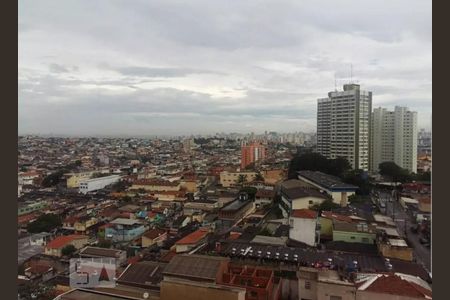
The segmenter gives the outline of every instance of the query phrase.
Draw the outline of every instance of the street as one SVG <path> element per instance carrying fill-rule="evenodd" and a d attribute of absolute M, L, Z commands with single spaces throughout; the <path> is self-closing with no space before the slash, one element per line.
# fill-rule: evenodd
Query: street
<path fill-rule="evenodd" d="M 410 244 L 414 249 L 414 255 L 418 263 L 422 263 L 428 272 L 431 272 L 431 253 L 430 249 L 421 244 L 419 240 L 420 238 L 420 234 L 411 231 L 411 227 L 414 223 L 411 216 L 404 209 L 399 202 L 393 201 L 392 194 L 385 192 L 380 192 L 380 207 L 382 202 L 385 206 L 385 210 L 381 209 L 382 212 L 386 215 L 392 217 L 397 226 L 398 233 L 404 238 L 408 240 Z"/>

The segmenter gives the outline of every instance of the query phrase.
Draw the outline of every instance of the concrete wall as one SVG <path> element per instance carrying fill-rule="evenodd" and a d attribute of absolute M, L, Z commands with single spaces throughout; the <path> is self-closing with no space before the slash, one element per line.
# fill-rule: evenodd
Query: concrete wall
<path fill-rule="evenodd" d="M 165 278 L 161 283 L 161 288 L 160 299 L 163 300 L 209 300 L 213 299 L 230 300 L 245 300 L 245 295 L 246 293 L 245 289 L 234 288 L 230 288 L 213 284 L 203 283 L 198 283 L 189 281 L 175 280 L 169 280 Z"/>
<path fill-rule="evenodd" d="M 340 296 L 342 300 L 355 300 L 355 294 L 356 290 L 354 286 L 350 285 L 342 285 L 334 283 L 330 283 L 320 282 L 319 280 L 317 287 L 317 299 L 330 299 L 332 295 L 333 296 Z"/>
<path fill-rule="evenodd" d="M 305 243 L 309 245 L 314 246 L 316 237 L 316 227 L 317 219 L 311 219 L 295 218 L 291 217 L 289 220 L 291 227 L 289 231 L 289 238 L 298 241 Z"/>
<path fill-rule="evenodd" d="M 352 243 L 360 243 L 373 244 L 375 240 L 376 236 L 375 233 L 361 232 L 350 232 L 338 231 L 334 230 L 333 233 L 333 241 L 342 241 Z M 368 241 L 364 241 L 364 237 L 368 239 Z"/>
<path fill-rule="evenodd" d="M 383 294 L 366 291 L 361 291 L 359 289 L 356 293 L 356 297 L 355 300 L 380 300 L 378 299 L 387 300 L 412 300 L 423 299 L 421 298 L 415 298 L 406 296 L 402 296 L 389 294 Z"/>
<path fill-rule="evenodd" d="M 71 177 L 67 178 L 66 182 L 67 188 L 78 188 L 79 186 L 80 181 L 90 179 L 94 172 L 86 172 L 82 173 L 77 173 L 72 175 Z"/>
<path fill-rule="evenodd" d="M 380 251 L 384 257 L 402 259 L 400 260 L 411 261 L 413 260 L 413 249 L 408 247 L 394 247 L 387 244 L 379 244 L 378 247 Z"/>
<path fill-rule="evenodd" d="M 320 232 L 322 237 L 322 235 L 331 236 L 333 235 L 333 225 L 332 220 L 327 218 L 319 217 L 319 221 L 321 228 Z"/>
<path fill-rule="evenodd" d="M 246 176 L 246 182 L 250 182 L 253 181 L 256 176 L 257 172 L 230 172 L 224 171 L 220 173 L 220 184 L 224 187 L 229 187 L 237 184 L 238 178 L 239 180 L 239 175 L 243 175 Z"/>
<path fill-rule="evenodd" d="M 302 198 L 292 199 L 292 209 L 307 209 L 311 206 L 317 204 L 321 204 L 324 200 L 323 198 L 313 197 L 304 197 Z"/>

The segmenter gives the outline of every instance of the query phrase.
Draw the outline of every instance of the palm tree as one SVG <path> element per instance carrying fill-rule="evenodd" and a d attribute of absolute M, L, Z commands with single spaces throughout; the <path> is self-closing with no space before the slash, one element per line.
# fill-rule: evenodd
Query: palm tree
<path fill-rule="evenodd" d="M 238 176 L 237 183 L 241 185 L 241 187 L 243 186 L 246 181 L 247 183 L 247 175 L 241 174 Z"/>
<path fill-rule="evenodd" d="M 261 172 L 258 172 L 256 175 L 254 180 L 257 181 L 264 181 L 264 177 L 262 176 Z"/>

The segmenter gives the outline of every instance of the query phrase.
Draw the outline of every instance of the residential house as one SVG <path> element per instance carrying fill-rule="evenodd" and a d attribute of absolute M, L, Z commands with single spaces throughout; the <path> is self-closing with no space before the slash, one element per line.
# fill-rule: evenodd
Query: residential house
<path fill-rule="evenodd" d="M 333 201 L 343 207 L 347 206 L 348 202 L 348 197 L 355 194 L 358 187 L 353 185 L 347 184 L 343 182 L 337 177 L 330 175 L 317 171 L 311 171 L 305 170 L 298 172 L 298 179 L 316 187 L 317 188 L 322 191 L 324 191 L 332 197 Z"/>
<path fill-rule="evenodd" d="M 363 222 L 359 223 L 350 223 L 333 220 L 333 241 L 342 241 L 352 243 L 357 243 L 374 244 L 376 239 L 376 228 L 374 225 Z"/>
<path fill-rule="evenodd" d="M 189 234 L 175 243 L 176 249 L 176 253 L 179 253 L 188 252 L 206 242 L 206 238 L 209 232 L 209 230 L 201 228 Z"/>
<path fill-rule="evenodd" d="M 59 236 L 57 237 L 46 245 L 44 253 L 47 255 L 59 257 L 63 256 L 62 255 L 62 249 L 67 246 L 69 245 L 73 245 L 77 250 L 80 249 L 88 243 L 88 241 L 89 237 L 84 235 L 68 235 L 66 236 Z"/>
<path fill-rule="evenodd" d="M 118 267 L 123 265 L 126 264 L 127 254 L 126 256 L 126 251 L 117 249 L 112 249 L 96 247 L 88 246 L 80 250 L 79 255 L 80 257 L 87 258 L 113 258 L 116 260 L 116 264 Z"/>
<path fill-rule="evenodd" d="M 149 247 L 156 244 L 156 245 L 161 246 L 163 242 L 167 239 L 167 231 L 162 229 L 155 228 L 150 230 L 146 232 L 142 235 L 142 244 L 141 242 L 142 247 Z"/>
<path fill-rule="evenodd" d="M 297 180 L 289 180 L 281 184 L 280 189 L 281 200 L 279 206 L 283 213 L 283 216 L 287 217 L 290 214 L 291 210 L 298 209 L 308 209 L 315 205 L 320 204 L 326 200 L 331 199 L 326 193 L 322 193 L 315 188 L 309 187 L 304 186 L 301 181 Z"/>
<path fill-rule="evenodd" d="M 333 236 L 333 221 L 338 221 L 342 222 L 351 223 L 354 221 L 348 216 L 334 213 L 330 211 L 322 211 L 320 218 L 319 216 L 320 230 L 320 237 L 322 240 L 325 239 L 332 240 Z"/>
<path fill-rule="evenodd" d="M 292 210 L 289 220 L 289 238 L 296 241 L 304 243 L 310 246 L 315 246 L 318 241 L 317 226 L 318 216 L 317 212 L 312 210 L 306 209 L 300 209 L 296 210 Z"/>
<path fill-rule="evenodd" d="M 114 242 L 128 242 L 136 239 L 144 233 L 146 229 L 145 227 L 139 220 L 133 219 L 118 218 L 108 223 L 113 225 L 105 228 L 105 238 L 113 241 Z"/>

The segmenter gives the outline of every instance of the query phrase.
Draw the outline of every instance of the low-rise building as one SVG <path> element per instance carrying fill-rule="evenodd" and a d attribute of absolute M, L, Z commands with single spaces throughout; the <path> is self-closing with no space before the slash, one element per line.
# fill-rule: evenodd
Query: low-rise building
<path fill-rule="evenodd" d="M 176 253 L 182 253 L 187 252 L 199 246 L 205 242 L 206 242 L 206 238 L 209 232 L 209 230 L 201 228 L 189 234 L 175 243 L 176 249 Z"/>
<path fill-rule="evenodd" d="M 222 229 L 229 228 L 231 227 L 240 220 L 247 215 L 254 211 L 255 207 L 254 202 L 248 199 L 247 195 L 242 194 L 236 199 L 228 203 L 221 208 L 219 212 L 217 226 Z"/>
<path fill-rule="evenodd" d="M 292 210 L 291 214 L 289 218 L 289 238 L 296 241 L 304 243 L 310 246 L 315 246 L 318 241 L 317 227 L 318 215 L 315 211 L 307 209 L 300 209 L 296 210 Z"/>
<path fill-rule="evenodd" d="M 256 172 L 242 171 L 237 171 L 233 172 L 229 171 L 222 171 L 220 174 L 220 184 L 224 187 L 229 187 L 234 186 L 239 184 L 239 180 L 241 176 L 244 176 L 245 180 L 245 182 L 251 182 L 256 178 L 257 174 Z"/>
<path fill-rule="evenodd" d="M 317 189 L 313 187 L 306 186 L 299 180 L 289 180 L 281 183 L 280 189 L 281 201 L 279 202 L 279 206 L 282 212 L 285 217 L 289 216 L 291 210 L 298 209 L 308 209 L 314 205 L 320 204 L 326 200 L 331 199 L 326 193 L 322 193 Z"/>
<path fill-rule="evenodd" d="M 139 237 L 144 233 L 146 229 L 144 225 L 140 221 L 135 219 L 130 219 L 118 218 L 110 222 L 110 226 L 105 227 L 105 238 L 113 241 L 114 242 L 128 242 L 133 240 Z"/>
<path fill-rule="evenodd" d="M 317 171 L 310 171 L 306 170 L 304 171 L 299 171 L 298 176 L 299 180 L 301 180 L 314 186 L 320 190 L 325 192 L 329 194 L 332 198 L 334 202 L 344 207 L 348 205 L 348 197 L 355 194 L 358 187 L 353 185 L 347 184 L 343 182 L 337 177 L 330 175 Z"/>
<path fill-rule="evenodd" d="M 89 172 L 71 173 L 64 174 L 67 179 L 66 180 L 66 184 L 67 188 L 79 188 L 80 181 L 82 181 L 90 179 L 94 173 L 94 171 L 87 171 Z"/>
<path fill-rule="evenodd" d="M 172 182 L 167 180 L 157 179 L 140 179 L 135 181 L 132 185 L 130 189 L 136 190 L 141 189 L 143 189 L 147 191 L 159 192 L 170 191 L 179 191 L 181 187 L 180 181 L 176 181 Z"/>
<path fill-rule="evenodd" d="M 362 223 L 351 223 L 343 222 L 335 220 L 333 223 L 333 241 L 342 241 L 352 243 L 357 243 L 374 244 L 376 239 L 376 227 L 373 225 L 361 222 Z"/>
<path fill-rule="evenodd" d="M 85 246 L 88 242 L 89 237 L 84 235 L 69 235 L 65 236 L 61 236 L 57 237 L 46 245 L 44 254 L 52 256 L 61 257 L 62 255 L 62 249 L 67 246 L 69 245 L 73 245 L 76 249 L 80 249 Z"/>
<path fill-rule="evenodd" d="M 102 189 L 109 185 L 110 185 L 119 181 L 121 177 L 120 175 L 112 175 L 110 176 L 100 177 L 96 178 L 80 180 L 79 185 L 79 192 L 85 194 L 89 192 L 90 192 Z"/>
<path fill-rule="evenodd" d="M 383 257 L 390 258 L 394 258 L 403 260 L 408 261 L 413 261 L 413 248 L 409 247 L 405 240 L 400 238 L 381 238 L 377 240 L 378 250 Z"/>
<path fill-rule="evenodd" d="M 114 258 L 116 261 L 116 266 L 122 266 L 127 263 L 127 258 L 126 251 L 117 249 L 112 249 L 88 246 L 80 250 L 79 255 L 80 257 L 87 258 Z"/>
<path fill-rule="evenodd" d="M 156 245 L 161 246 L 163 242 L 167 239 L 167 234 L 166 230 L 156 228 L 148 231 L 143 234 L 141 243 L 142 247 L 149 247 L 156 244 Z"/>

